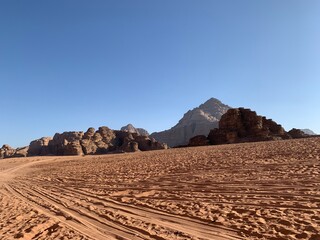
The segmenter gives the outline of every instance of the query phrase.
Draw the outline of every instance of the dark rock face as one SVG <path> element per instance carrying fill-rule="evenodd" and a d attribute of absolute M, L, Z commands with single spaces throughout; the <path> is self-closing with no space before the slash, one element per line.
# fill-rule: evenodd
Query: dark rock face
<path fill-rule="evenodd" d="M 291 137 L 295 139 L 296 138 L 304 138 L 309 136 L 311 135 L 305 134 L 302 130 L 294 128 L 292 129 L 291 129 L 288 133 Z"/>
<path fill-rule="evenodd" d="M 156 150 L 163 149 L 167 149 L 167 145 L 156 141 L 154 138 L 143 136 L 135 136 L 134 139 L 134 141 L 138 143 L 138 146 L 139 150 L 143 151 Z"/>
<path fill-rule="evenodd" d="M 292 137 L 287 133 L 285 131 L 282 126 L 269 119 L 264 118 L 266 117 L 258 116 L 255 112 L 248 109 L 240 108 L 227 110 L 227 113 L 222 116 L 219 124 L 219 128 L 211 130 L 208 136 L 209 142 L 212 144 L 217 144 L 234 143 L 243 142 L 262 141 L 282 139 L 288 139 Z"/>
<path fill-rule="evenodd" d="M 199 136 L 192 137 L 189 141 L 188 147 L 189 146 L 201 146 L 208 145 L 208 140 L 206 136 L 202 135 L 197 135 Z"/>
<path fill-rule="evenodd" d="M 173 127 L 171 129 L 160 132 L 151 133 L 151 137 L 155 138 L 157 141 L 167 143 L 171 147 L 182 145 L 187 145 L 190 138 L 199 135 L 203 135 L 207 136 L 211 129 L 218 127 L 218 123 L 222 115 L 227 112 L 230 107 L 224 104 L 217 99 L 212 98 L 202 104 L 198 107 L 191 110 L 184 114 L 183 118 Z"/>

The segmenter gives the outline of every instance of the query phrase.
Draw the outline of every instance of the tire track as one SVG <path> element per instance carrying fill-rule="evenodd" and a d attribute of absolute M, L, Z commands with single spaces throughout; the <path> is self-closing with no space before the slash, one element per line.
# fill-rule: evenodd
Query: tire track
<path fill-rule="evenodd" d="M 94 218 L 90 213 L 69 208 L 49 196 L 45 196 L 34 191 L 33 190 L 24 188 L 20 189 L 17 187 L 12 187 L 5 183 L 5 188 L 9 191 L 14 195 L 22 199 L 31 205 L 36 209 L 44 212 L 51 217 L 60 219 L 59 221 L 71 227 L 77 231 L 83 233 L 88 236 L 94 239 L 126 239 L 131 240 L 152 239 L 156 238 L 143 238 L 137 233 L 130 233 L 125 229 L 118 229 L 112 224 L 106 224 Z M 58 214 L 63 216 L 57 216 L 57 212 L 53 212 L 47 207 L 41 206 L 40 201 L 42 201 L 43 205 L 49 205 L 58 210 Z M 32 195 L 36 197 L 41 200 L 37 202 L 31 200 L 28 196 Z"/>
<path fill-rule="evenodd" d="M 203 239 L 241 239 L 236 233 L 229 229 L 225 228 L 221 226 L 214 225 L 207 222 L 193 219 L 186 217 L 173 214 L 146 207 L 141 207 L 134 205 L 127 204 L 118 202 L 117 201 L 96 196 L 89 193 L 78 190 L 72 189 L 72 190 L 65 188 L 55 188 L 66 198 L 66 192 L 74 196 L 77 196 L 77 199 L 91 199 L 90 203 L 96 205 L 101 205 L 107 209 L 115 209 L 118 213 L 122 213 L 138 219 L 142 220 L 146 222 L 155 222 L 159 225 L 165 227 L 172 228 L 174 225 L 174 230 L 178 232 L 182 232 L 190 234 L 190 236 L 199 237 Z"/>

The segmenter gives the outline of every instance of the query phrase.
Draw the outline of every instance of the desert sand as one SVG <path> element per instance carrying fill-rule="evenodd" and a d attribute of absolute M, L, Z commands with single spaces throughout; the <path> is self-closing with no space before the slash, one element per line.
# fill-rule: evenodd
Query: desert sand
<path fill-rule="evenodd" d="M 320 239 L 320 138 L 305 139 L 186 148 L 111 155 L 56 157 L 41 157 L 6 159 L 0 161 L 0 239 L 162 239 L 286 239 Z"/>

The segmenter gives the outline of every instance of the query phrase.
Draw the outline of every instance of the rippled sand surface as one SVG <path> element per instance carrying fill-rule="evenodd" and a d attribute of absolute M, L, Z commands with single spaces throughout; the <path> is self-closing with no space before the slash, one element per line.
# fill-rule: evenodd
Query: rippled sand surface
<path fill-rule="evenodd" d="M 320 240 L 320 137 L 307 139 L 186 148 L 125 154 L 77 157 L 40 157 L 0 160 L 0 239 L 208 239 L 212 240 L 233 239 L 303 239 Z"/>

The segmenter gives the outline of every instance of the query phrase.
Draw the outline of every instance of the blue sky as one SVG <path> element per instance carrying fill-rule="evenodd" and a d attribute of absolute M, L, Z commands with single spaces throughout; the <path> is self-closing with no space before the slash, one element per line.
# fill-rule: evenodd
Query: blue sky
<path fill-rule="evenodd" d="M 149 132 L 165 130 L 175 125 L 185 112 L 214 97 L 233 107 L 247 107 L 280 123 L 288 130 L 293 127 L 308 128 L 320 133 L 320 78 L 320 1 L 316 0 L 183 0 L 121 0 L 109 1 L 57 0 L 53 1 L 33 0 L 1 0 L 0 5 L 0 101 L 2 108 L 0 119 L 0 144 L 7 143 L 15 147 L 29 144 L 31 140 L 69 130 L 83 130 L 104 125 L 117 129 L 130 122 L 136 126 L 146 128 Z"/>

